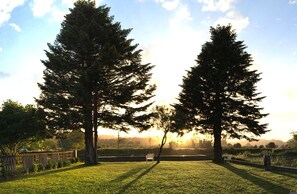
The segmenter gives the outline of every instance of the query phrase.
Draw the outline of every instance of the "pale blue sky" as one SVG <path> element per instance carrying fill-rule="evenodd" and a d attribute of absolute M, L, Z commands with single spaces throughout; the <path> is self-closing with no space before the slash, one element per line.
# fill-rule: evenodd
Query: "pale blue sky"
<path fill-rule="evenodd" d="M 101 0 L 97 0 L 97 5 L 105 4 L 111 8 L 110 14 L 115 16 L 115 21 L 121 22 L 123 28 L 134 28 L 130 35 L 143 51 L 143 61 L 151 63 L 156 66 L 153 72 L 153 80 L 158 86 L 157 94 L 157 103 L 172 103 L 177 95 L 185 70 L 194 65 L 196 57 L 199 53 L 203 43 L 209 39 L 209 27 L 219 24 L 226 24 L 231 23 L 238 34 L 238 40 L 243 40 L 248 47 L 247 51 L 254 57 L 254 68 L 262 72 L 262 79 L 258 86 L 259 91 L 267 97 L 261 104 L 270 115 L 264 121 L 269 123 L 270 132 L 261 138 L 286 140 L 290 138 L 290 132 L 297 131 L 297 26 L 297 0 L 260 0 L 256 1 L 244 0 Z M 74 0 L 0 0 L 0 102 L 9 99 L 15 100 L 25 104 L 34 102 L 34 97 L 38 97 L 39 93 L 37 82 L 42 82 L 42 72 L 44 68 L 40 61 L 44 57 L 44 49 L 48 49 L 46 43 L 53 43 L 60 29 L 60 25 L 64 14 L 68 13 L 68 8 L 73 6 Z"/>

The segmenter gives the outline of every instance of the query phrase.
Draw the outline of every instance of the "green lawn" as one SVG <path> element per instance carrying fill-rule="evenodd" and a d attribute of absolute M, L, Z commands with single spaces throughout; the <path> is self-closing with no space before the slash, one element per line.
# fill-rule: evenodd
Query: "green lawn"
<path fill-rule="evenodd" d="M 209 161 L 173 162 L 167 161 L 156 165 L 155 162 L 141 162 L 103 163 L 97 166 L 87 167 L 81 164 L 76 164 L 66 168 L 42 172 L 3 182 L 0 182 L 0 194 L 11 193 L 87 193 L 89 194 L 96 193 L 204 193 L 213 193 L 217 194 L 226 193 L 267 193 L 288 194 L 291 189 L 297 189 L 297 175 L 284 173 L 266 172 L 264 170 L 245 166 L 232 164 L 222 165 L 222 166 L 214 164 Z"/>

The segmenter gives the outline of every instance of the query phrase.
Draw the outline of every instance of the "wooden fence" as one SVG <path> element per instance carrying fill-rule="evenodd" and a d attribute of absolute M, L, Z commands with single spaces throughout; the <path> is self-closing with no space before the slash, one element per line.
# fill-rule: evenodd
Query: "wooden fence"
<path fill-rule="evenodd" d="M 64 161 L 70 160 L 74 158 L 77 158 L 77 151 L 69 151 L 65 152 L 52 152 L 32 153 L 20 154 L 16 156 L 0 156 L 0 175 L 3 177 L 7 177 L 12 176 L 16 174 L 19 168 L 20 168 L 21 171 L 25 172 L 25 171 L 33 169 L 33 164 L 40 164 L 45 166 L 49 164 L 49 161 L 53 162 Z M 17 166 L 19 167 L 17 170 Z"/>

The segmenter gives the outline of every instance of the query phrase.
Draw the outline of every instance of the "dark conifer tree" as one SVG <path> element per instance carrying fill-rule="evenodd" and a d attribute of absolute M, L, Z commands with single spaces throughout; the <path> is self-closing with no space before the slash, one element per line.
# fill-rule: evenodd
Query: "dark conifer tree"
<path fill-rule="evenodd" d="M 48 44 L 49 50 L 44 52 L 46 52 L 47 60 L 42 61 L 45 66 L 44 75 L 44 83 L 40 83 L 41 95 L 37 102 L 46 111 L 49 128 L 55 131 L 72 130 L 83 129 L 85 133 L 85 163 L 89 165 L 97 164 L 97 128 L 100 126 L 114 129 L 127 130 L 132 126 L 142 130 L 149 128 L 149 123 L 150 113 L 146 112 L 147 108 L 152 104 L 151 99 L 156 86 L 148 84 L 151 78 L 151 70 L 153 66 L 149 64 L 141 64 L 141 50 L 136 49 L 138 45 L 132 43 L 133 40 L 126 38 L 132 29 L 121 29 L 120 22 L 113 22 L 113 17 L 109 15 L 109 8 L 105 6 L 101 6 L 97 8 L 94 1 L 78 0 L 73 8 L 62 23 L 60 32 L 57 36 L 54 44 Z"/>
<path fill-rule="evenodd" d="M 182 88 L 178 98 L 179 102 L 175 106 L 178 117 L 177 123 L 180 128 L 191 130 L 196 130 L 201 133 L 208 133 L 213 135 L 214 139 L 214 162 L 218 163 L 222 162 L 222 151 L 221 140 L 222 136 L 228 136 L 232 138 L 252 140 L 256 137 L 267 132 L 266 128 L 268 124 L 261 124 L 259 120 L 267 115 L 260 112 L 262 109 L 257 105 L 264 97 L 258 96 L 261 94 L 256 91 L 256 85 L 260 78 L 260 74 L 255 70 L 250 69 L 253 61 L 251 55 L 245 51 L 246 47 L 242 41 L 236 41 L 236 34 L 230 26 L 218 26 L 215 28 L 211 27 L 210 31 L 211 35 L 211 41 L 204 44 L 201 52 L 197 57 L 197 65 L 191 68 L 183 79 Z"/>

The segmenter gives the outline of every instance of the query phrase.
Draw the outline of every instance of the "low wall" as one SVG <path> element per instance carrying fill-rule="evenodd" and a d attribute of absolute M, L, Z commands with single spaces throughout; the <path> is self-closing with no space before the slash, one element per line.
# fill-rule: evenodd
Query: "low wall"
<path fill-rule="evenodd" d="M 204 155 L 162 155 L 161 157 L 161 161 L 190 161 L 207 160 L 211 160 L 212 158 L 208 156 Z M 131 162 L 142 161 L 146 161 L 146 159 L 145 155 L 143 156 L 99 156 L 98 159 L 99 162 Z M 157 160 L 157 156 L 155 154 L 154 160 Z"/>
<path fill-rule="evenodd" d="M 271 165 L 270 169 L 272 170 L 270 171 L 273 171 L 286 172 L 291 173 L 297 173 L 297 168 L 291 167 L 287 167 Z M 237 164 L 245 165 L 255 167 L 264 169 L 264 164 L 254 163 L 246 161 L 234 159 L 232 159 L 231 162 Z"/>

